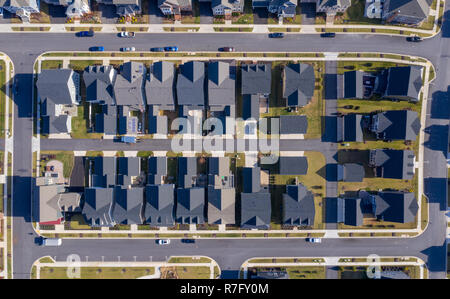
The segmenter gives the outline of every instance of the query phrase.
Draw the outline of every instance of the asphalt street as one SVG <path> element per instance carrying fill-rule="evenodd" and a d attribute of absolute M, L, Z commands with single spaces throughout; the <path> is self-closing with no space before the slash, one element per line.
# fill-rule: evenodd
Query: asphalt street
<path fill-rule="evenodd" d="M 157 246 L 153 240 L 65 240 L 60 248 L 39 247 L 34 242 L 35 235 L 31 223 L 31 177 L 32 97 L 33 83 L 31 74 L 36 57 L 46 51 L 86 51 L 90 46 L 101 45 L 107 50 L 117 50 L 123 46 L 123 40 L 111 34 L 97 34 L 92 38 L 75 38 L 73 34 L 33 33 L 15 33 L 1 34 L 0 51 L 4 52 L 13 60 L 19 91 L 15 97 L 13 190 L 13 273 L 15 278 L 29 278 L 30 268 L 34 260 L 45 255 L 56 256 L 58 260 L 65 260 L 68 254 L 77 254 L 84 259 L 87 255 L 89 260 L 116 260 L 135 260 L 163 259 L 167 256 L 201 254 L 214 258 L 222 268 L 224 277 L 234 277 L 242 262 L 251 257 L 294 256 L 365 256 L 372 254 L 391 256 L 406 255 L 421 257 L 427 264 L 432 278 L 445 278 L 446 252 L 445 246 L 447 179 L 446 163 L 448 124 L 448 60 L 450 56 L 449 37 L 450 22 L 445 21 L 440 35 L 420 43 L 407 43 L 403 37 L 368 35 L 339 35 L 334 39 L 323 39 L 316 35 L 287 35 L 284 39 L 271 40 L 264 34 L 138 34 L 136 38 L 126 41 L 138 50 L 147 50 L 152 47 L 176 45 L 183 51 L 214 51 L 223 46 L 233 46 L 238 51 L 362 52 L 385 52 L 421 56 L 430 59 L 436 67 L 437 78 L 431 88 L 432 101 L 427 112 L 427 133 L 425 139 L 425 193 L 430 202 L 430 223 L 425 232 L 418 237 L 409 239 L 325 239 L 322 244 L 310 244 L 301 239 L 259 240 L 199 240 L 194 245 L 183 244 L 176 240 L 166 247 Z M 43 148 L 62 145 L 61 141 L 43 141 Z M 86 144 L 98 142 L 92 140 L 72 141 L 71 151 L 77 147 L 75 143 Z M 108 146 L 115 147 L 112 141 Z"/>

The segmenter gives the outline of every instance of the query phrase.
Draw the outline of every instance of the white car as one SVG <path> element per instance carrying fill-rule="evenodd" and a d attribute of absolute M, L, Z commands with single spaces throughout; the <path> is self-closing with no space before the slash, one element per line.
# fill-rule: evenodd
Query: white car
<path fill-rule="evenodd" d="M 124 47 L 119 49 L 121 50 L 119 51 L 126 52 L 133 52 L 135 51 L 135 47 Z"/>
<path fill-rule="evenodd" d="M 159 245 L 166 245 L 170 244 L 170 240 L 168 239 L 159 239 L 158 242 Z"/>
<path fill-rule="evenodd" d="M 306 241 L 312 243 L 321 243 L 321 238 L 307 238 Z"/>
<path fill-rule="evenodd" d="M 0 17 L 4 16 L 3 15 L 3 8 L 0 8 Z"/>

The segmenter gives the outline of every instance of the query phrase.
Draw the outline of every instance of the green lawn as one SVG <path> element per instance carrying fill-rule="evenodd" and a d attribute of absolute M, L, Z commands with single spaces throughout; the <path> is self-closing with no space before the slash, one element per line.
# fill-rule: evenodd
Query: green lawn
<path fill-rule="evenodd" d="M 421 107 L 421 102 L 415 103 L 404 101 L 396 102 L 388 100 L 374 100 L 366 99 L 362 100 L 344 99 L 340 99 L 338 102 L 338 111 L 345 114 L 348 113 L 360 113 L 364 114 L 378 111 L 401 110 L 413 110 L 420 113 Z M 343 107 L 353 105 L 353 108 L 349 109 Z"/>
<path fill-rule="evenodd" d="M 289 279 L 326 279 L 326 274 L 325 267 L 323 266 L 307 266 L 309 267 L 303 266 L 304 267 L 298 266 L 300 267 L 286 267 L 286 269 L 289 275 Z"/>
<path fill-rule="evenodd" d="M 171 257 L 168 262 L 171 263 L 210 263 L 212 259 L 203 257 L 197 259 L 193 257 Z"/>
<path fill-rule="evenodd" d="M 232 19 L 232 23 L 235 24 L 253 24 L 253 19 L 254 21 L 253 15 L 252 4 L 252 0 L 245 0 L 244 7 L 244 12 L 241 14 L 237 14 L 233 15 Z"/>
<path fill-rule="evenodd" d="M 211 272 L 209 267 L 205 267 L 201 266 L 202 267 L 162 267 L 161 270 L 161 278 L 167 278 L 188 279 L 210 279 L 210 276 Z"/>
<path fill-rule="evenodd" d="M 95 267 L 81 267 L 80 279 L 133 279 L 147 275 L 151 275 L 155 273 L 155 269 L 152 267 L 144 268 L 146 267 L 128 267 L 124 268 L 120 267 L 103 267 L 99 268 Z M 68 279 L 67 274 L 67 267 L 44 267 L 40 269 L 40 279 Z"/>
<path fill-rule="evenodd" d="M 343 15 L 337 15 L 334 24 L 363 24 L 367 25 L 374 24 L 381 24 L 381 19 L 373 19 L 364 17 L 365 4 L 365 0 L 351 0 L 352 4 L 346 11 Z"/>
<path fill-rule="evenodd" d="M 89 104 L 83 101 L 78 107 L 78 112 L 76 117 L 72 117 L 72 130 L 71 134 L 72 138 L 77 139 L 81 139 L 85 138 L 90 139 L 101 139 L 103 134 L 99 133 L 87 133 L 88 125 L 88 120 L 90 116 L 89 113 Z"/>
<path fill-rule="evenodd" d="M 84 71 L 85 68 L 92 65 L 102 65 L 102 60 L 70 60 L 69 68 L 79 71 Z"/>
<path fill-rule="evenodd" d="M 41 63 L 41 70 L 48 69 L 57 69 L 62 68 L 63 62 L 62 60 L 43 60 Z"/>

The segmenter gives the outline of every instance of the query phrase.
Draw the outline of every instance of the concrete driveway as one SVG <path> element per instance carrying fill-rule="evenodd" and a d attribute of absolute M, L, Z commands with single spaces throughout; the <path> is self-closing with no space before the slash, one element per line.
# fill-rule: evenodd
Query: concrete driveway
<path fill-rule="evenodd" d="M 49 14 L 50 18 L 52 24 L 64 24 L 66 21 L 66 7 L 61 6 L 57 5 L 48 5 Z"/>
<path fill-rule="evenodd" d="M 254 20 L 254 24 L 264 25 L 268 24 L 268 12 L 266 8 L 254 8 L 253 10 Z"/>
<path fill-rule="evenodd" d="M 158 9 L 157 1 L 150 1 L 149 4 L 149 23 L 152 24 L 162 24 L 165 17 L 164 16 L 159 8 Z"/>
<path fill-rule="evenodd" d="M 302 19 L 302 24 L 305 25 L 313 25 L 315 24 L 316 10 L 316 4 L 314 3 L 301 3 L 300 6 L 301 15 Z"/>
<path fill-rule="evenodd" d="M 104 24 L 116 24 L 117 22 L 118 16 L 116 13 L 116 9 L 115 5 L 108 5 L 98 4 L 98 10 L 100 11 L 101 21 Z"/>
<path fill-rule="evenodd" d="M 202 24 L 213 24 L 213 21 L 214 19 L 211 7 L 211 2 L 199 2 L 200 22 Z"/>

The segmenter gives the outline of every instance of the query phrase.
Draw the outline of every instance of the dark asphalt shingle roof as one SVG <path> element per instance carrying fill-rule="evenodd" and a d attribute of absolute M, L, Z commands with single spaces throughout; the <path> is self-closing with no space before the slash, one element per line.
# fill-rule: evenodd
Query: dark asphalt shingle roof
<path fill-rule="evenodd" d="M 347 164 L 338 165 L 338 181 L 351 182 L 362 182 L 365 176 L 365 173 L 364 166 L 359 164 L 353 163 L 345 163 Z"/>
<path fill-rule="evenodd" d="M 146 104 L 144 98 L 144 81 L 146 72 L 146 68 L 144 64 L 137 62 L 131 61 L 123 64 L 121 68 L 120 73 L 116 78 L 114 85 L 114 92 L 117 105 L 128 106 L 135 110 L 139 110 L 144 108 Z"/>
<path fill-rule="evenodd" d="M 402 223 L 409 223 L 414 221 L 418 211 L 418 204 L 416 199 L 414 193 L 406 193 L 398 191 L 390 191 L 388 192 L 379 192 L 375 197 L 375 206 L 376 204 L 375 213 L 376 217 L 384 221 Z"/>
<path fill-rule="evenodd" d="M 285 157 L 281 156 L 280 158 L 279 156 L 279 174 L 282 175 L 304 175 L 307 173 L 308 169 L 308 162 L 306 157 Z"/>
<path fill-rule="evenodd" d="M 314 67 L 309 64 L 300 63 L 298 64 L 290 64 L 285 67 L 283 71 L 283 77 L 284 81 L 283 88 L 283 98 L 286 98 L 286 102 L 287 106 L 298 106 L 303 107 L 309 103 L 314 94 L 315 80 Z"/>
<path fill-rule="evenodd" d="M 409 150 L 388 150 L 378 149 L 376 150 L 371 150 L 371 157 L 373 154 L 373 164 L 372 166 L 376 167 L 376 176 L 379 177 L 395 179 L 412 179 L 414 175 L 414 152 Z"/>
<path fill-rule="evenodd" d="M 69 117 L 68 115 L 62 115 L 57 117 L 53 116 L 42 116 L 43 125 L 41 131 L 44 134 L 52 134 L 65 133 L 69 133 L 68 121 Z"/>
<path fill-rule="evenodd" d="M 36 84 L 38 91 L 39 96 L 42 101 L 47 98 L 48 99 L 55 104 L 72 104 L 77 101 L 76 96 L 75 90 L 72 91 L 70 87 L 74 82 L 76 87 L 79 83 L 79 75 L 70 69 L 57 69 L 45 70 L 44 68 L 38 76 Z"/>
<path fill-rule="evenodd" d="M 260 175 L 261 170 L 260 167 L 244 167 L 243 169 L 242 167 L 243 186 L 243 190 L 242 192 L 246 193 L 250 193 L 259 192 L 261 188 Z"/>
<path fill-rule="evenodd" d="M 235 224 L 235 188 L 218 189 L 214 189 L 211 185 L 208 189 L 208 223 L 213 224 Z"/>
<path fill-rule="evenodd" d="M 108 105 L 102 105 L 102 112 L 95 115 L 95 132 L 99 133 L 103 133 L 109 135 L 115 135 L 117 132 L 117 108 L 116 106 Z"/>
<path fill-rule="evenodd" d="M 218 61 L 208 63 L 208 102 L 209 106 L 213 109 L 219 109 L 223 110 L 225 106 L 235 105 L 235 67 L 228 62 Z"/>
<path fill-rule="evenodd" d="M 283 194 L 282 217 L 283 224 L 288 225 L 310 226 L 314 225 L 315 214 L 314 197 L 313 193 L 307 189 L 304 185 L 298 184 L 300 185 L 286 185 L 286 193 Z"/>
<path fill-rule="evenodd" d="M 93 178 L 93 186 L 100 187 L 110 187 L 116 184 L 116 176 L 117 162 L 116 157 L 94 157 L 93 161 L 94 165 Z"/>
<path fill-rule="evenodd" d="M 174 209 L 175 205 L 174 200 L 174 194 L 175 186 L 172 184 L 165 184 L 163 185 L 147 185 L 145 192 L 145 212 L 144 212 L 146 223 L 152 226 L 174 226 Z"/>
<path fill-rule="evenodd" d="M 167 158 L 165 157 L 149 157 L 148 160 L 148 176 L 147 183 L 150 184 L 161 184 L 162 182 L 163 177 L 167 175 Z"/>
<path fill-rule="evenodd" d="M 420 120 L 417 112 L 413 111 L 405 110 L 396 110 L 392 111 L 388 111 L 377 114 L 378 122 L 376 133 L 381 135 L 383 139 L 392 140 L 415 140 L 420 130 Z"/>
<path fill-rule="evenodd" d="M 306 134 L 308 126 L 307 116 L 303 115 L 281 115 L 280 118 L 280 124 L 279 128 L 280 130 L 280 134 Z"/>
<path fill-rule="evenodd" d="M 384 14 L 394 14 L 398 17 L 411 17 L 420 19 L 424 19 L 428 17 L 430 6 L 433 0 L 385 0 L 384 5 Z"/>
<path fill-rule="evenodd" d="M 266 64 L 243 64 L 241 67 L 242 76 L 241 85 L 241 92 L 243 95 L 250 94 L 271 94 L 271 63 Z"/>
<path fill-rule="evenodd" d="M 84 193 L 85 202 L 83 208 L 82 213 L 87 223 L 92 226 L 113 226 L 113 221 L 111 217 L 111 213 L 112 207 L 114 203 L 114 188 L 85 188 Z"/>
<path fill-rule="evenodd" d="M 131 180 L 133 176 L 139 176 L 141 169 L 140 170 L 141 165 L 140 161 L 141 162 L 139 157 L 119 157 L 118 159 L 117 157 L 118 163 L 118 184 L 121 185 L 128 186 L 126 185 L 131 185 Z"/>
<path fill-rule="evenodd" d="M 186 188 L 188 189 L 178 188 L 177 191 L 177 196 L 176 219 L 177 222 L 183 224 L 204 224 L 205 200 L 205 188 L 196 187 L 194 188 Z"/>
<path fill-rule="evenodd" d="M 362 116 L 363 115 L 357 114 L 347 114 L 349 115 L 342 116 L 337 118 L 337 141 L 339 142 L 343 141 L 350 142 L 363 142 Z"/>
<path fill-rule="evenodd" d="M 422 73 L 423 67 L 419 66 L 406 66 L 404 67 L 392 67 L 389 69 L 388 80 L 385 95 L 386 97 L 395 98 L 405 99 L 413 101 L 419 101 L 419 92 L 422 86 Z"/>
<path fill-rule="evenodd" d="M 177 91 L 178 105 L 192 106 L 203 107 L 205 102 L 205 94 L 204 90 L 205 76 L 205 63 L 198 61 L 189 61 L 179 66 L 179 72 L 177 82 Z"/>
<path fill-rule="evenodd" d="M 117 75 L 117 73 L 113 66 L 88 66 L 83 73 L 83 78 L 86 88 L 86 101 L 90 102 L 93 101 L 111 105 L 115 103 L 113 85 Z"/>
<path fill-rule="evenodd" d="M 270 229 L 271 213 L 271 198 L 269 192 L 258 192 L 256 193 L 241 193 L 241 228 L 246 229 Z"/>
<path fill-rule="evenodd" d="M 343 95 L 342 93 L 343 98 L 350 99 L 354 98 L 358 99 L 362 99 L 364 96 L 363 82 L 363 78 L 364 72 L 360 71 L 348 71 L 343 74 Z"/>
<path fill-rule="evenodd" d="M 247 94 L 243 96 L 243 111 L 242 109 L 243 119 L 246 120 L 252 118 L 256 120 L 259 120 L 260 116 L 259 109 L 260 104 L 260 100 L 259 95 L 251 95 Z"/>
<path fill-rule="evenodd" d="M 193 178 L 197 176 L 197 158 L 195 157 L 180 157 L 176 160 L 178 160 L 178 180 L 177 178 L 178 187 L 187 188 L 192 187 Z"/>
<path fill-rule="evenodd" d="M 160 106 L 160 110 L 175 110 L 175 75 L 176 71 L 175 66 L 172 62 L 160 61 L 153 64 L 150 69 L 150 73 L 146 82 L 145 89 L 146 96 L 148 105 L 155 105 Z"/>
<path fill-rule="evenodd" d="M 142 224 L 141 212 L 144 196 L 144 188 L 142 187 L 124 188 L 120 187 L 116 187 L 116 198 L 114 207 L 112 215 L 115 223 L 120 224 Z"/>

